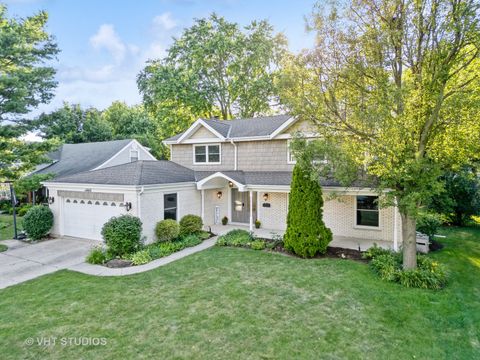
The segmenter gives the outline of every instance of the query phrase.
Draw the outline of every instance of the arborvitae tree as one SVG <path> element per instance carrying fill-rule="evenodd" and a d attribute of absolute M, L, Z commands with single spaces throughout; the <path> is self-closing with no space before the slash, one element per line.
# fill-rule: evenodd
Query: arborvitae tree
<path fill-rule="evenodd" d="M 322 191 L 319 182 L 311 177 L 311 172 L 304 169 L 298 164 L 294 167 L 289 203 L 287 221 L 287 228 L 284 239 L 284 245 L 286 249 L 302 257 L 312 257 L 319 253 L 325 253 L 329 243 L 332 239 L 332 233 L 330 229 L 326 227 L 323 221 L 323 204 Z"/>

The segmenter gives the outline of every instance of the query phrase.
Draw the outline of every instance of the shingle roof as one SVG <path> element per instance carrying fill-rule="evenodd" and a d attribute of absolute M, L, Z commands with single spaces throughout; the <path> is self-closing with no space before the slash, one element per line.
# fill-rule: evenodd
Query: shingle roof
<path fill-rule="evenodd" d="M 233 139 L 245 137 L 264 136 L 269 136 L 274 132 L 288 120 L 292 117 L 289 115 L 278 115 L 274 116 L 269 116 L 250 118 L 227 120 L 218 120 L 212 119 L 203 121 L 206 123 L 223 136 Z M 167 139 L 164 141 L 175 141 L 184 133 L 181 133 Z"/>
<path fill-rule="evenodd" d="M 33 173 L 38 174 L 54 173 L 57 177 L 61 177 L 85 171 L 91 170 L 100 165 L 109 159 L 133 140 L 129 139 L 111 141 L 74 144 L 64 144 L 57 150 L 46 155 L 54 162 L 49 165 L 40 168 Z"/>
<path fill-rule="evenodd" d="M 195 182 L 195 176 L 194 171 L 173 162 L 165 160 L 156 161 L 154 160 L 141 160 L 138 161 L 96 170 L 84 172 L 68 176 L 56 178 L 49 182 L 75 183 L 92 184 L 123 185 L 143 185 L 164 184 L 188 182 Z"/>

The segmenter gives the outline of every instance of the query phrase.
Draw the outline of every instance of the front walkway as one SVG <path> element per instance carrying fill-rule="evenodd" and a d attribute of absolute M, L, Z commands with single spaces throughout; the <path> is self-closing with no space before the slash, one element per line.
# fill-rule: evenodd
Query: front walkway
<path fill-rule="evenodd" d="M 376 244 L 381 247 L 389 249 L 393 249 L 393 243 L 386 241 L 372 240 L 355 238 L 338 236 L 334 235 L 332 241 L 329 245 L 329 247 L 336 247 L 364 251 Z M 211 231 L 218 235 L 222 235 L 234 229 L 241 229 L 249 231 L 249 226 L 246 224 L 228 224 L 226 225 L 215 225 L 211 226 Z M 283 236 L 285 232 L 284 230 L 276 230 L 260 228 L 261 229 L 254 229 L 253 232 L 256 237 L 270 239 L 276 236 Z"/>

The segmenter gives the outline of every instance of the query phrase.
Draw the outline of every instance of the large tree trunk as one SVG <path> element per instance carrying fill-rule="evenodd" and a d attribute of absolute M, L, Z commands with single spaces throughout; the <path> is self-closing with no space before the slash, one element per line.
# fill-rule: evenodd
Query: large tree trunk
<path fill-rule="evenodd" d="M 402 226 L 403 250 L 403 269 L 412 269 L 416 268 L 417 264 L 416 257 L 416 220 L 412 217 L 401 212 Z"/>

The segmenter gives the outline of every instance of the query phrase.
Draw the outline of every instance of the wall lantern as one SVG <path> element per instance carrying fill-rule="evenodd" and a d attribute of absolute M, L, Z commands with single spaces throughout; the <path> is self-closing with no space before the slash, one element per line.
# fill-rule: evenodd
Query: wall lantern
<path fill-rule="evenodd" d="M 269 195 L 268 193 L 264 193 L 263 195 L 263 199 L 264 201 L 268 201 Z"/>
<path fill-rule="evenodd" d="M 54 197 L 48 197 L 47 201 L 48 199 L 48 204 L 53 204 L 54 202 Z"/>
<path fill-rule="evenodd" d="M 228 184 L 228 185 L 231 189 L 233 186 L 233 182 L 229 181 Z"/>
<path fill-rule="evenodd" d="M 132 203 L 130 202 L 126 202 L 125 204 L 125 208 L 127 212 L 131 210 L 132 206 Z"/>
<path fill-rule="evenodd" d="M 217 198 L 220 199 L 221 199 L 223 195 L 222 191 L 218 191 L 217 194 Z"/>

